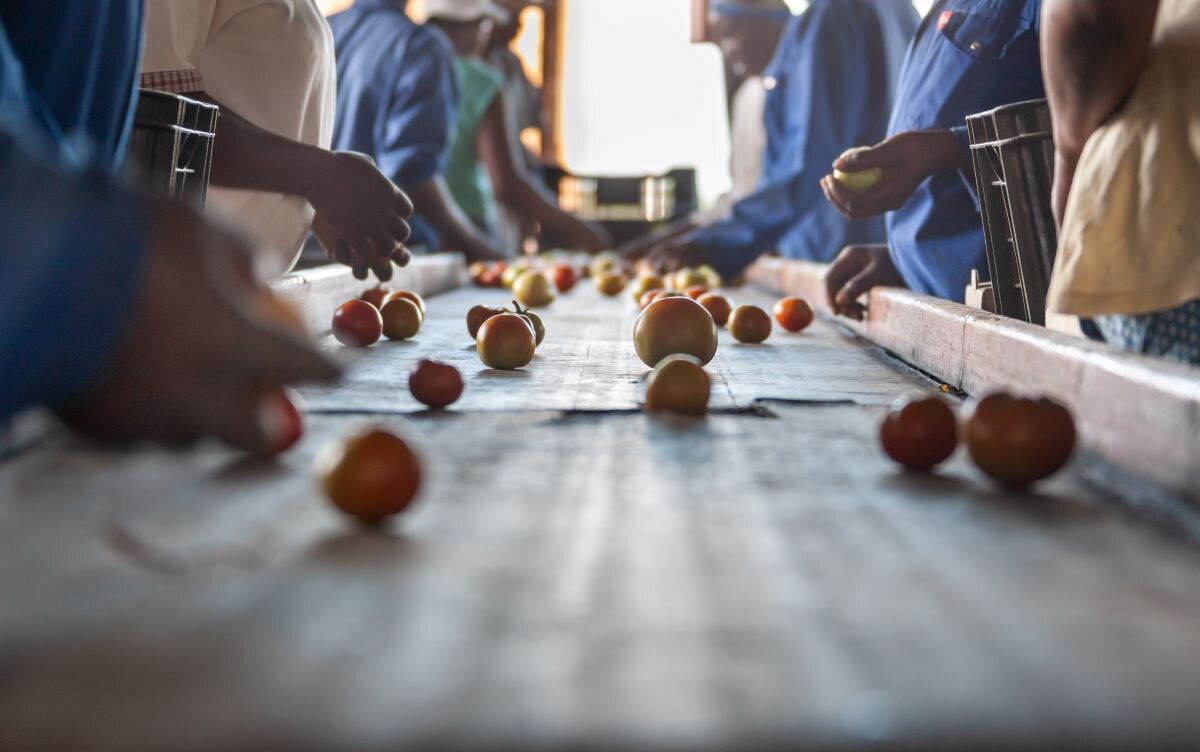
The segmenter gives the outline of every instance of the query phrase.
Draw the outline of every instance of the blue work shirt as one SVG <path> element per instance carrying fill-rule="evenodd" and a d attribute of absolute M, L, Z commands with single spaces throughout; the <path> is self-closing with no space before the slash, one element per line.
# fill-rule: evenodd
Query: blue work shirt
<path fill-rule="evenodd" d="M 454 128 L 458 97 L 454 66 L 454 51 L 445 36 L 435 28 L 414 23 L 404 14 L 404 0 L 358 0 L 353 7 L 330 18 L 336 48 L 338 77 L 337 118 L 333 138 L 334 149 L 355 151 L 371 156 L 385 175 L 401 186 L 423 183 L 445 173 Z M 437 231 L 419 215 L 413 215 L 410 245 L 438 248 Z"/>
<path fill-rule="evenodd" d="M 6 30 L 11 49 L 26 85 L 27 104 L 46 141 L 56 144 L 63 158 L 82 166 L 114 172 L 122 163 L 133 119 L 143 38 L 144 8 L 142 0 L 57 0 L 53 2 L 22 0 L 0 0 L 0 19 Z"/>
<path fill-rule="evenodd" d="M 905 65 L 889 135 L 912 131 L 953 129 L 966 155 L 969 149 L 965 118 L 1000 106 L 1045 97 L 1038 41 L 1040 0 L 939 0 L 923 22 Z M 932 176 L 922 183 L 902 208 L 888 215 L 889 248 L 894 263 L 911 290 L 962 302 L 972 268 L 987 276 L 985 243 L 973 174 L 955 171 Z"/>
<path fill-rule="evenodd" d="M 842 152 L 855 146 L 876 144 L 884 137 L 901 68 L 919 19 L 910 0 L 814 0 L 805 12 L 791 20 L 763 80 L 768 88 L 764 116 L 768 140 L 759 190 L 737 203 L 729 217 L 696 232 L 691 241 L 703 248 L 710 263 L 724 275 L 735 276 L 765 251 L 777 249 L 786 257 L 829 261 L 847 244 L 885 241 L 885 220 L 849 221 L 825 200 L 819 183 Z"/>
<path fill-rule="evenodd" d="M 61 406 L 76 398 L 101 376 L 125 333 L 137 298 L 146 246 L 147 222 L 138 199 L 113 185 L 111 177 L 101 172 L 84 173 L 65 169 L 59 145 L 47 138 L 44 101 L 37 101 L 24 78 L 23 68 L 0 17 L 0 182 L 0 213 L 5 227 L 0 239 L 0 420 L 32 405 Z M 79 23 L 63 32 L 80 39 L 96 33 L 96 25 Z M 69 82 L 87 79 L 88 67 L 60 70 Z M 56 79 L 51 90 L 64 91 L 68 84 Z M 81 121 L 90 121 L 90 113 L 81 110 Z M 111 143 L 124 142 L 119 134 Z"/>

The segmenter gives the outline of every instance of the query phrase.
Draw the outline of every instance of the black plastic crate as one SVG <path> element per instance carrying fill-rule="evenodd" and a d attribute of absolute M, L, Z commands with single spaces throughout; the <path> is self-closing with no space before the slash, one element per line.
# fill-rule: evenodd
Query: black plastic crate
<path fill-rule="evenodd" d="M 1046 300 L 1057 247 L 1057 230 L 1053 215 L 1051 196 L 1054 172 L 1054 150 L 1051 115 L 1046 100 L 1036 100 L 1006 106 L 966 118 L 985 232 L 992 296 L 998 314 L 1044 325 Z"/>
<path fill-rule="evenodd" d="M 211 172 L 213 142 L 219 113 L 218 107 L 174 94 L 142 89 L 139 96 L 129 150 L 130 160 L 146 188 L 153 193 L 187 203 L 198 208 L 204 205 Z"/>

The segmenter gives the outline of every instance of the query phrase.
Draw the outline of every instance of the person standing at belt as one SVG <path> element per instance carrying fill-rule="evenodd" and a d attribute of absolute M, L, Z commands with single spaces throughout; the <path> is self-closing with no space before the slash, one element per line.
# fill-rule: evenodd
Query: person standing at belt
<path fill-rule="evenodd" d="M 792 19 L 764 78 L 768 90 L 765 117 L 768 138 L 762 181 L 756 192 L 736 204 L 730 216 L 709 226 L 662 243 L 651 250 L 646 258 L 652 266 L 669 270 L 708 263 L 728 279 L 736 276 L 761 255 L 773 249 L 790 258 L 829 260 L 846 244 L 883 241 L 884 230 L 882 221 L 847 221 L 821 199 L 820 180 L 834 159 L 851 145 L 874 142 L 884 136 L 904 55 L 919 20 L 910 0 L 814 0 L 802 14 Z"/>
<path fill-rule="evenodd" d="M 962 303 L 972 270 L 987 270 L 985 243 L 964 118 L 1001 106 L 1045 97 L 1037 35 L 1041 0 L 938 0 L 922 23 L 905 63 L 887 139 L 873 148 L 836 161 L 834 168 L 848 173 L 880 168 L 883 176 L 875 186 L 854 194 L 828 174 L 821 183 L 828 200 L 847 218 L 861 220 L 887 216 L 887 244 L 854 244 L 844 249 L 829 269 L 825 284 L 832 310 L 859 319 L 865 311 L 858 298 L 876 285 L 900 286 Z"/>
<path fill-rule="evenodd" d="M 371 270 L 382 280 L 391 279 L 393 262 L 406 265 L 409 257 L 403 245 L 409 237 L 410 200 L 367 159 L 358 154 L 329 151 L 335 108 L 336 75 L 330 31 L 313 0 L 148 0 L 146 45 L 142 65 L 142 86 L 213 102 L 222 107 L 215 138 L 209 208 L 234 222 L 266 250 L 262 272 L 275 275 L 292 268 L 311 227 L 333 259 L 351 266 L 361 279 Z"/>
<path fill-rule="evenodd" d="M 1200 171 L 1200 0 L 1148 0 L 1136 3 L 1096 0 L 1045 0 L 1043 52 L 1056 141 L 1055 210 L 1062 227 L 1048 303 L 1052 311 L 1091 318 L 1107 342 L 1125 349 L 1200 366 Z"/>
<path fill-rule="evenodd" d="M 296 381 L 334 379 L 340 370 L 297 334 L 281 328 L 256 308 L 266 294 L 249 274 L 249 248 L 237 238 L 210 226 L 183 205 L 138 197 L 116 179 L 132 121 L 142 32 L 142 0 L 63 0 L 53 3 L 0 3 L 0 214 L 6 221 L 0 248 L 0 422 L 30 407 L 49 407 L 76 427 L 101 437 L 152 439 L 175 443 L 212 435 L 244 449 L 270 451 L 281 418 L 262 403 L 263 391 Z"/>

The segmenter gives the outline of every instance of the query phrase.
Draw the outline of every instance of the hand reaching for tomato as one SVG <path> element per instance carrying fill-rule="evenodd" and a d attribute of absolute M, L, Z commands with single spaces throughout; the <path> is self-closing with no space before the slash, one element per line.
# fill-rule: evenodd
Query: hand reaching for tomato
<path fill-rule="evenodd" d="M 960 143 L 949 130 L 936 131 L 918 131 L 902 133 L 886 140 L 873 148 L 858 150 L 839 158 L 833 165 L 834 169 L 846 173 L 858 173 L 877 169 L 881 171 L 879 179 L 871 187 L 856 192 L 830 174 L 821 180 L 821 185 L 827 199 L 847 218 L 855 220 L 867 219 L 902 207 L 921 183 L 933 174 L 960 167 L 962 160 Z"/>
<path fill-rule="evenodd" d="M 287 384 L 309 381 L 329 381 L 338 377 L 340 368 L 314 348 L 297 328 L 281 323 L 261 303 L 270 294 L 255 282 L 250 249 L 238 239 L 205 223 L 197 215 L 181 206 L 163 203 L 152 208 L 154 226 L 143 284 L 127 334 L 102 380 L 76 403 L 59 410 L 64 420 L 86 433 L 114 440 L 147 439 L 177 445 L 212 435 L 236 447 L 263 454 L 275 453 L 286 442 L 277 432 L 289 430 L 270 398 Z"/>
<path fill-rule="evenodd" d="M 645 258 L 647 265 L 658 273 L 674 272 L 684 268 L 700 266 L 708 262 L 707 253 L 705 249 L 695 243 L 690 234 L 666 240 L 653 247 Z"/>
<path fill-rule="evenodd" d="M 845 248 L 833 262 L 826 273 L 825 284 L 829 306 L 834 313 L 859 321 L 863 320 L 867 309 L 858 299 L 876 286 L 906 287 L 905 282 L 892 261 L 886 245 L 857 245 Z"/>

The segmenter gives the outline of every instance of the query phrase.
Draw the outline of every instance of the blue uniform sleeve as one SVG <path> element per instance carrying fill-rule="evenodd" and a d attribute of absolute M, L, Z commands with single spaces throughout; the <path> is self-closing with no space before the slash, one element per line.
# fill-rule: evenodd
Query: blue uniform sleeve
<path fill-rule="evenodd" d="M 958 142 L 965 164 L 973 164 L 970 146 L 969 132 L 966 125 L 953 127 L 949 130 Z M 973 166 L 960 171 L 960 176 L 975 206 L 977 211 L 982 211 Z"/>
<path fill-rule="evenodd" d="M 390 101 L 383 115 L 382 134 L 376 158 L 381 171 L 399 185 L 420 183 L 442 174 L 445 169 L 455 122 L 458 95 L 452 53 L 447 43 L 432 30 L 424 29 L 413 41 L 405 58 L 398 67 L 397 76 L 389 91 Z"/>
<path fill-rule="evenodd" d="M 779 57 L 791 59 L 785 76 L 786 96 L 787 159 L 791 169 L 774 181 L 765 181 L 756 192 L 736 204 L 730 216 L 696 233 L 691 240 L 705 250 L 711 264 L 724 275 L 735 276 L 763 253 L 772 249 L 800 218 L 824 200 L 819 183 L 839 154 L 856 144 L 846 142 L 848 135 L 856 133 L 863 118 L 864 97 L 861 91 L 869 77 L 867 55 L 882 53 L 870 50 L 860 25 L 847 17 L 838 2 L 814 6 L 796 21 L 785 40 Z"/>

